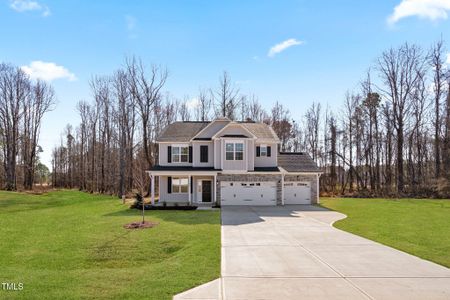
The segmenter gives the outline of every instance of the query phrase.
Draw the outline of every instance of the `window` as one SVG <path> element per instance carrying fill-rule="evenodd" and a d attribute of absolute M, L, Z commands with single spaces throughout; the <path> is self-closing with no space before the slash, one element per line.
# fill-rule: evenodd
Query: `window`
<path fill-rule="evenodd" d="M 261 145 L 260 148 L 260 156 L 263 157 L 263 156 L 266 157 L 267 155 L 267 146 L 265 145 Z"/>
<path fill-rule="evenodd" d="M 243 143 L 226 143 L 226 160 L 243 160 Z"/>
<path fill-rule="evenodd" d="M 226 160 L 234 160 L 234 144 L 232 143 L 226 143 Z"/>
<path fill-rule="evenodd" d="M 235 160 L 243 160 L 243 144 L 241 143 L 236 143 L 235 146 Z"/>
<path fill-rule="evenodd" d="M 172 180 L 172 193 L 188 193 L 188 178 L 181 178 L 173 177 Z"/>
<path fill-rule="evenodd" d="M 271 146 L 269 146 L 262 144 L 263 145 L 256 146 L 256 157 L 271 157 Z"/>
<path fill-rule="evenodd" d="M 189 156 L 189 147 L 181 146 L 172 146 L 172 162 L 176 162 L 174 163 L 181 162 L 188 162 Z"/>
<path fill-rule="evenodd" d="M 200 162 L 203 163 L 207 163 L 208 161 L 208 145 L 201 145 L 200 148 Z"/>

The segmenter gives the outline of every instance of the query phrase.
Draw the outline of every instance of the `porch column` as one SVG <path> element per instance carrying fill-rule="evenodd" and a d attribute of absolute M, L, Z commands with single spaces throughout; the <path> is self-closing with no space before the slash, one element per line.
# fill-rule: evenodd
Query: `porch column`
<path fill-rule="evenodd" d="M 159 175 L 158 178 L 158 197 L 159 203 L 162 203 L 161 194 L 161 175 Z"/>
<path fill-rule="evenodd" d="M 188 178 L 188 193 L 189 205 L 193 204 L 192 203 L 191 194 L 191 175 L 189 175 Z"/>
<path fill-rule="evenodd" d="M 155 189 L 154 184 L 155 186 L 155 182 L 154 177 L 155 177 L 152 173 L 151 178 L 151 204 L 154 205 L 155 203 L 155 194 L 154 196 Z"/>
<path fill-rule="evenodd" d="M 284 205 L 284 179 L 285 175 L 286 174 L 282 173 L 281 182 L 281 204 Z"/>
<path fill-rule="evenodd" d="M 217 187 L 217 176 L 215 173 L 214 178 L 213 186 L 214 188 L 213 193 L 214 205 L 217 205 L 217 189 L 216 191 Z"/>

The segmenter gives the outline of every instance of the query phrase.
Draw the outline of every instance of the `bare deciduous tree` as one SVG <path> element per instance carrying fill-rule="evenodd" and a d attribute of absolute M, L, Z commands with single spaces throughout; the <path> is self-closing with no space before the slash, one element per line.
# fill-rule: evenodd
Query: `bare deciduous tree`
<path fill-rule="evenodd" d="M 241 99 L 239 95 L 239 90 L 232 82 L 230 77 L 225 70 L 219 82 L 219 88 L 215 91 L 211 91 L 211 96 L 215 99 L 216 109 L 216 116 L 226 117 L 232 120 L 234 120 L 236 117 L 237 110 L 240 104 Z"/>
<path fill-rule="evenodd" d="M 414 88 L 418 80 L 424 76 L 425 68 L 425 62 L 422 51 L 418 46 L 405 44 L 396 49 L 392 48 L 384 52 L 378 60 L 378 67 L 380 72 L 380 76 L 387 88 L 381 89 L 392 106 L 393 117 L 393 122 L 396 132 L 396 151 L 397 191 L 400 193 L 404 191 L 404 128 L 406 119 L 409 117 L 411 105 L 409 100 L 412 98 Z"/>

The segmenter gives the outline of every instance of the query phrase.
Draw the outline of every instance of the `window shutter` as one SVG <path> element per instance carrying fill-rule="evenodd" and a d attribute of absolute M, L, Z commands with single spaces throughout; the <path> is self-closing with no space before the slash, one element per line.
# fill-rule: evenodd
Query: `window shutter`
<path fill-rule="evenodd" d="M 193 180 L 191 177 L 190 184 L 190 192 L 192 195 L 193 191 Z"/>
<path fill-rule="evenodd" d="M 167 161 L 169 163 L 171 163 L 172 149 L 172 147 L 170 146 L 168 146 L 168 149 L 167 154 L 168 152 Z"/>
<path fill-rule="evenodd" d="M 172 177 L 169 176 L 167 182 L 168 186 L 167 187 L 167 192 L 170 194 L 172 191 Z"/>
<path fill-rule="evenodd" d="M 192 146 L 189 146 L 189 154 L 188 152 L 189 158 L 189 163 L 192 163 Z"/>
<path fill-rule="evenodd" d="M 260 157 L 260 146 L 257 146 L 256 149 L 256 157 Z"/>
<path fill-rule="evenodd" d="M 267 146 L 267 157 L 270 157 L 271 155 L 271 146 Z"/>
<path fill-rule="evenodd" d="M 205 163 L 209 162 L 208 161 L 208 145 L 201 145 L 200 148 L 200 162 Z"/>

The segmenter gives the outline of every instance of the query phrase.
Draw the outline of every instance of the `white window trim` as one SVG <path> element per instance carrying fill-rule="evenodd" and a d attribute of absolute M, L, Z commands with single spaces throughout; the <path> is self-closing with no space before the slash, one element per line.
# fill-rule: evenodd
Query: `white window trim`
<path fill-rule="evenodd" d="M 185 194 L 189 193 L 189 178 L 187 177 L 172 177 L 172 185 L 171 190 L 173 194 Z M 182 192 L 181 189 L 181 181 L 182 179 L 186 179 L 188 183 L 187 184 L 187 190 L 186 192 Z M 175 191 L 174 187 L 174 183 L 177 179 L 179 181 L 178 190 L 179 191 Z"/>
<path fill-rule="evenodd" d="M 267 147 L 269 147 L 265 144 L 261 144 L 260 146 L 259 144 L 260 150 L 260 157 L 267 157 Z M 264 147 L 264 153 L 262 150 Z"/>
<path fill-rule="evenodd" d="M 189 163 L 189 145 L 187 144 L 173 144 L 171 145 L 172 149 L 171 158 L 171 163 L 176 163 L 174 164 L 181 163 Z M 181 161 L 181 155 L 182 157 L 181 150 L 183 148 L 187 148 L 187 160 L 185 161 Z M 174 150 L 175 148 L 179 148 L 179 154 L 174 154 Z M 176 161 L 175 162 L 174 157 L 178 157 L 180 161 Z"/>
<path fill-rule="evenodd" d="M 225 145 L 224 149 L 225 151 L 224 158 L 225 156 L 225 161 L 244 161 L 245 157 L 245 142 L 241 140 L 225 140 Z M 236 148 L 236 144 L 242 144 L 242 158 L 241 160 L 237 160 L 236 157 L 236 152 L 237 154 Z M 233 151 L 227 151 L 227 144 L 233 144 Z M 233 159 L 227 159 L 227 152 L 232 152 L 233 154 Z M 241 152 L 240 150 L 239 152 Z"/>

